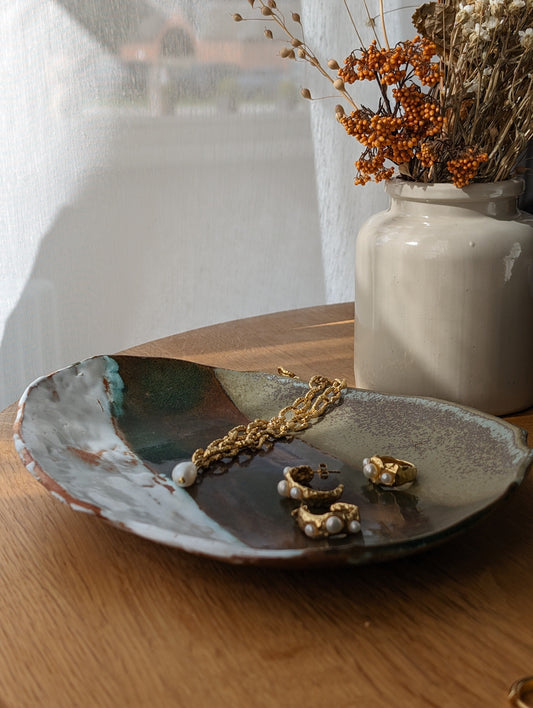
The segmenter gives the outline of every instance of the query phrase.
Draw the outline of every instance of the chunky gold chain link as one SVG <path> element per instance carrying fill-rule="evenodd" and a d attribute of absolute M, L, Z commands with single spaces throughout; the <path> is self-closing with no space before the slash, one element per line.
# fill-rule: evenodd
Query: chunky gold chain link
<path fill-rule="evenodd" d="M 192 461 L 198 469 L 205 469 L 215 462 L 236 457 L 242 452 L 256 452 L 272 444 L 277 440 L 284 439 L 291 440 L 295 433 L 305 430 L 315 421 L 327 413 L 328 408 L 339 401 L 343 390 L 346 386 L 346 381 L 338 379 L 331 380 L 323 376 L 317 375 L 309 380 L 309 390 L 269 420 L 255 419 L 246 425 L 242 424 L 234 427 L 223 437 L 212 441 L 205 449 L 199 448 L 193 453 Z M 280 368 L 278 373 L 293 378 L 297 378 L 291 372 Z"/>

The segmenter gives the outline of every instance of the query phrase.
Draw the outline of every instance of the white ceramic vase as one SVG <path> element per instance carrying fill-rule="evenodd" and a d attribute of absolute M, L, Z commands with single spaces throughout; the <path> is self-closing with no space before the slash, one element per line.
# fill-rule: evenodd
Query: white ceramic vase
<path fill-rule="evenodd" d="M 390 209 L 373 216 L 363 226 L 356 241 L 355 330 L 355 374 L 357 387 L 390 393 L 428 396 L 454 401 L 495 414 L 516 412 L 533 405 L 533 217 L 517 210 L 517 199 L 524 187 L 521 180 L 471 185 L 461 190 L 450 184 L 425 185 L 394 180 L 385 185 L 391 200 Z"/>

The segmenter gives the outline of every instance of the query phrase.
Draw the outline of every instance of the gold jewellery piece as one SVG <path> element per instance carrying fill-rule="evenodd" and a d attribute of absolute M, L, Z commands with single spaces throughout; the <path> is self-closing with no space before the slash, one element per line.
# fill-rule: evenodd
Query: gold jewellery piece
<path fill-rule="evenodd" d="M 310 538 L 315 539 L 325 538 L 332 535 L 347 534 L 355 534 L 360 532 L 361 528 L 359 510 L 356 505 L 342 502 L 336 502 L 330 505 L 329 511 L 325 513 L 319 514 L 312 513 L 309 509 L 307 505 L 303 504 L 291 512 L 293 516 L 296 520 L 300 529 Z"/>
<path fill-rule="evenodd" d="M 290 498 L 296 501 L 301 501 L 313 504 L 323 504 L 332 502 L 340 498 L 344 489 L 344 485 L 340 484 L 332 490 L 319 490 L 311 488 L 309 485 L 316 472 L 322 479 L 327 478 L 331 472 L 336 472 L 338 471 L 328 470 L 326 464 L 321 464 L 318 470 L 313 470 L 310 466 L 302 465 L 294 467 L 285 467 L 283 471 L 284 479 L 279 482 L 277 488 L 278 492 L 281 496 Z"/>
<path fill-rule="evenodd" d="M 321 464 L 317 470 L 307 465 L 301 465 L 293 467 L 285 467 L 283 471 L 284 478 L 278 484 L 277 490 L 281 496 L 300 502 L 300 506 L 291 512 L 299 527 L 309 538 L 319 539 L 342 534 L 354 534 L 360 532 L 361 528 L 359 510 L 356 505 L 337 501 L 341 496 L 344 490 L 344 485 L 340 484 L 332 490 L 318 490 L 309 486 L 315 474 L 324 479 L 338 470 L 328 470 L 327 464 Z M 310 510 L 309 506 L 328 507 L 328 511 L 321 513 L 316 513 Z"/>
<path fill-rule="evenodd" d="M 394 488 L 405 487 L 412 484 L 416 480 L 417 474 L 417 469 L 414 464 L 407 461 L 388 456 L 383 456 L 376 455 L 363 459 L 363 474 L 371 483 L 388 488 Z"/>
<path fill-rule="evenodd" d="M 531 676 L 515 681 L 512 685 L 509 691 L 508 697 L 510 704 L 516 708 L 531 708 L 533 704 L 531 700 L 533 697 L 533 676 Z M 527 696 L 529 697 L 527 702 L 523 699 Z"/>
<path fill-rule="evenodd" d="M 224 437 L 214 440 L 205 449 L 199 448 L 193 454 L 191 460 L 178 463 L 172 470 L 172 479 L 179 487 L 190 487 L 196 480 L 197 474 L 215 463 L 225 459 L 235 459 L 241 452 L 254 453 L 272 445 L 279 439 L 292 439 L 296 433 L 306 429 L 328 412 L 329 407 L 339 402 L 343 390 L 346 386 L 346 381 L 338 379 L 331 380 L 325 377 L 317 375 L 312 377 L 309 382 L 309 390 L 269 420 L 257 419 L 245 425 L 239 425 L 231 429 Z M 281 375 L 296 378 L 294 374 L 281 368 L 277 370 Z"/>

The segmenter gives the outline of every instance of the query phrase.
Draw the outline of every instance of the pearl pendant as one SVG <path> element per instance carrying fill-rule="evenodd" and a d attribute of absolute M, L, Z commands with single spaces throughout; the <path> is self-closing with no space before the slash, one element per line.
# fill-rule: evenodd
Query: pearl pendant
<path fill-rule="evenodd" d="M 179 463 L 173 468 L 171 476 L 176 485 L 183 488 L 188 487 L 193 485 L 197 478 L 198 470 L 192 461 L 185 461 Z"/>

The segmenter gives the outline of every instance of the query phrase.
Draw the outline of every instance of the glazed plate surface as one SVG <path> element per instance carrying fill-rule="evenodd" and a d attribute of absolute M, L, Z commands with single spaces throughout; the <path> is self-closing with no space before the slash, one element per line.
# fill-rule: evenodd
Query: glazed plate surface
<path fill-rule="evenodd" d="M 229 562 L 283 565 L 361 564 L 404 556 L 448 539 L 490 511 L 521 483 L 533 460 L 522 430 L 496 418 L 456 405 L 431 399 L 386 395 L 348 388 L 341 401 L 324 418 L 290 442 L 278 442 L 268 451 L 235 461 L 218 473 L 204 473 L 199 483 L 188 489 L 177 488 L 170 477 L 173 466 L 238 424 L 275 415 L 307 390 L 307 383 L 260 372 L 236 372 L 173 359 L 99 355 L 31 383 L 20 402 L 14 436 L 16 447 L 27 469 L 55 496 L 78 511 L 92 513 L 119 527 L 159 543 Z M 315 468 L 322 463 L 339 472 L 323 483 L 331 488 L 342 482 L 345 486 L 342 500 L 360 506 L 362 533 L 320 540 L 309 539 L 299 530 L 290 514 L 296 503 L 278 496 L 277 487 L 284 467 L 305 464 Z M 412 461 L 419 469 L 417 482 L 407 491 L 386 491 L 373 487 L 362 474 L 362 460 L 375 454 L 388 455 Z"/>

